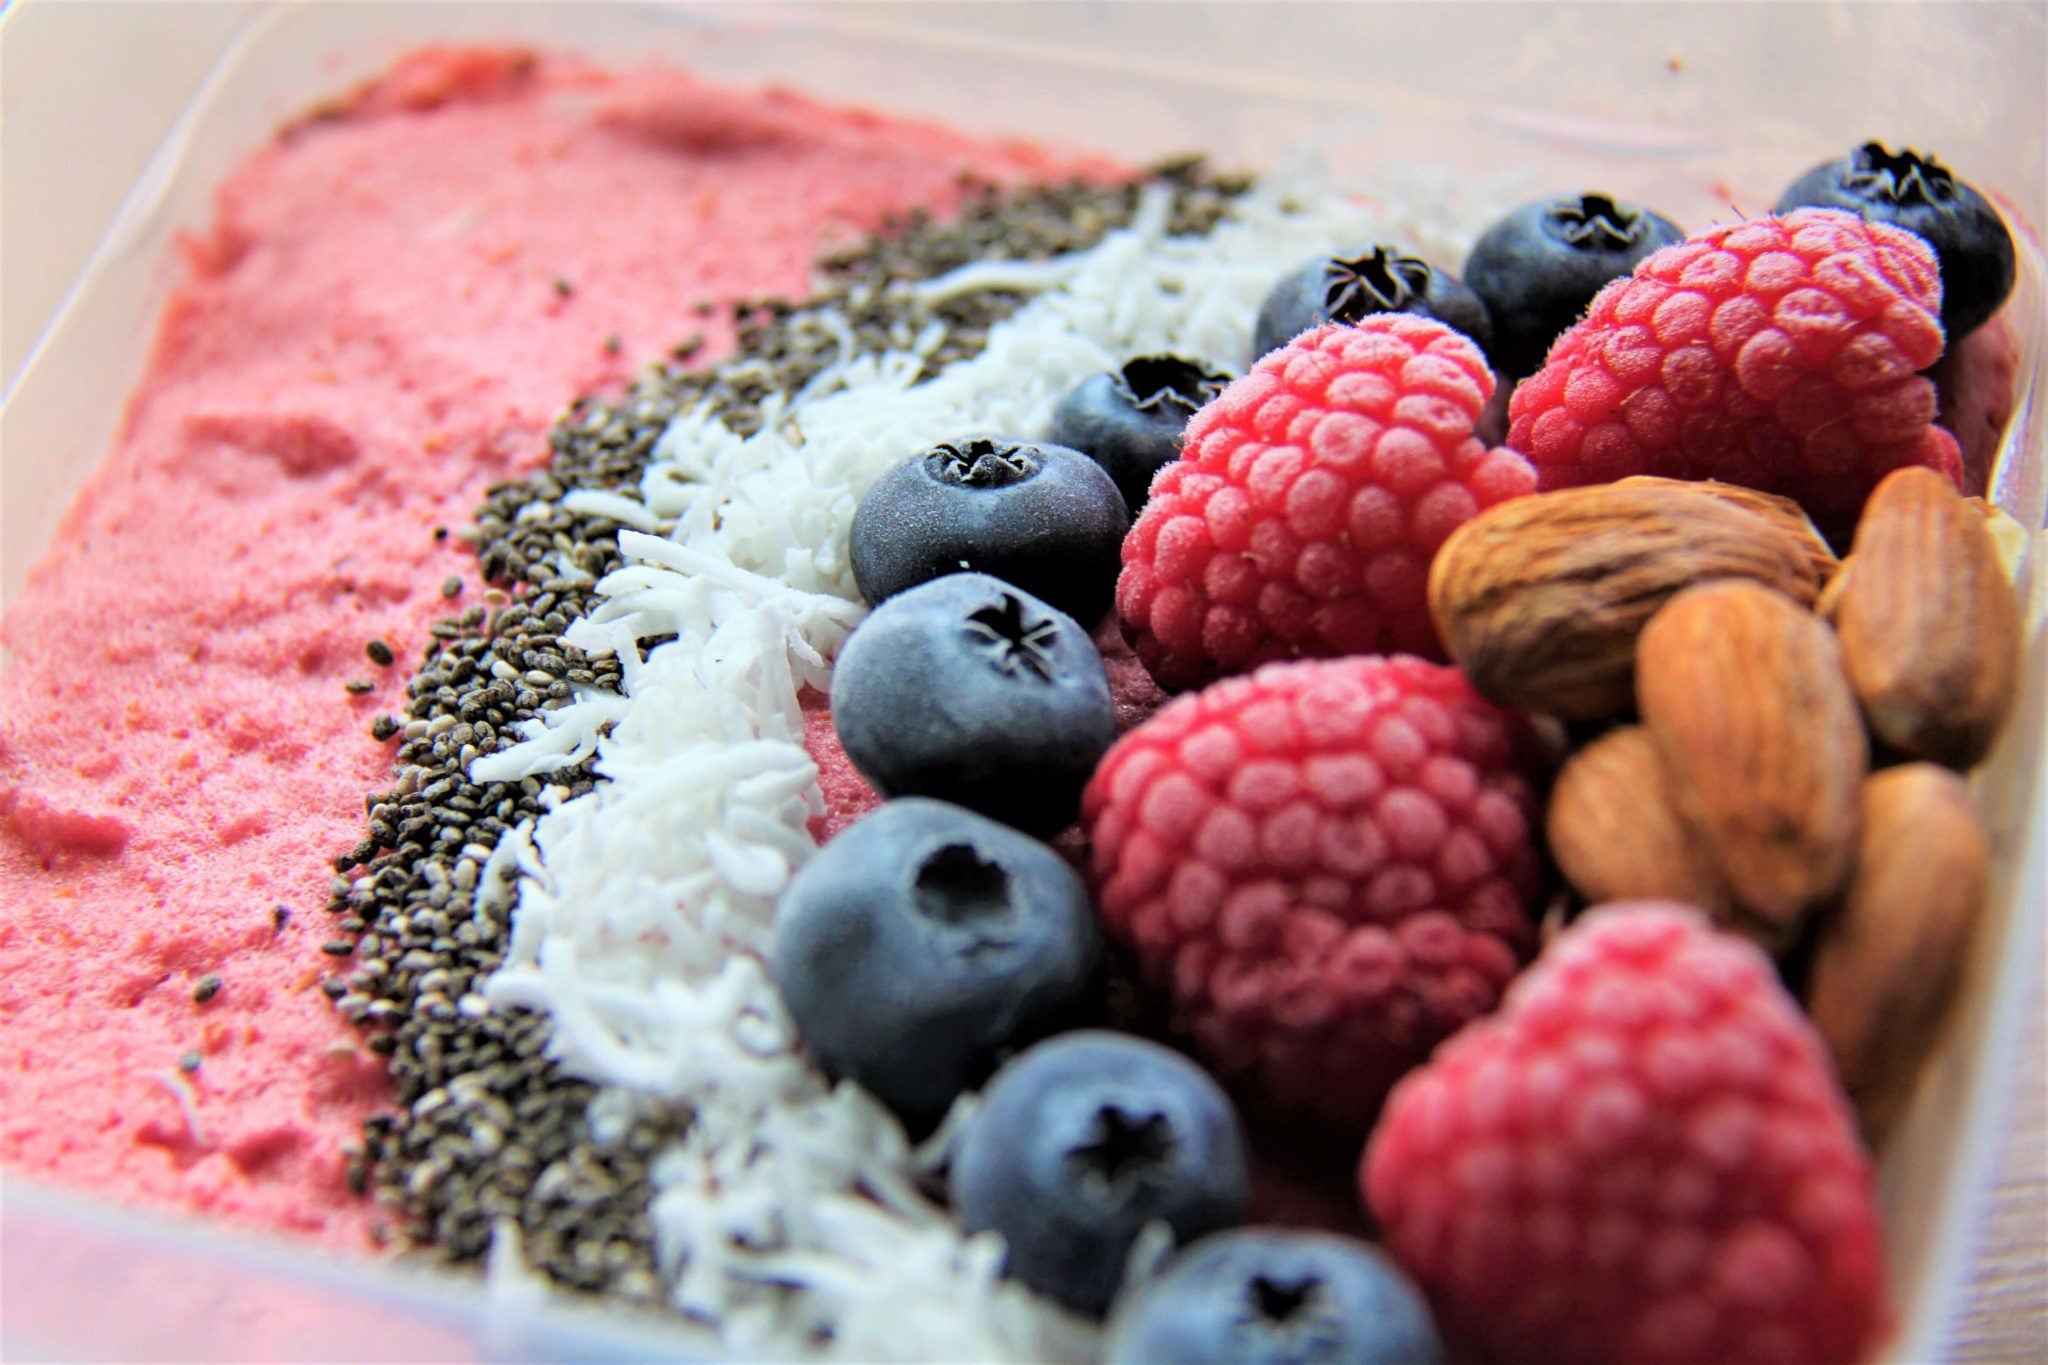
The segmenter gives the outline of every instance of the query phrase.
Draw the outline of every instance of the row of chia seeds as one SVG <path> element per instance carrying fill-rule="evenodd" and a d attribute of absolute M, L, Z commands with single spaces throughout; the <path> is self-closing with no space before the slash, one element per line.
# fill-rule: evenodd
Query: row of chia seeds
<path fill-rule="evenodd" d="M 708 401 L 734 431 L 752 433 L 767 395 L 796 390 L 839 356 L 842 333 L 819 320 L 829 309 L 845 321 L 864 350 L 902 348 L 934 316 L 948 327 L 927 372 L 979 352 L 990 328 L 1024 301 L 1004 291 L 956 296 L 928 311 L 908 304 L 903 287 L 980 259 L 1044 258 L 1089 247 L 1134 216 L 1137 187 L 1070 184 L 1007 192 L 975 186 L 961 215 L 941 223 L 919 213 L 823 263 L 824 291 L 801 305 L 767 299 L 736 304 L 737 352 L 716 369 L 654 369 L 615 402 L 579 400 L 552 433 L 549 469 L 493 489 L 469 532 L 490 588 L 463 615 L 438 622 L 403 719 L 380 715 L 371 733 L 399 740 L 394 785 L 366 800 L 366 837 L 337 863 L 331 904 L 340 931 L 326 949 L 354 969 L 322 983 L 341 1011 L 368 1031 L 368 1047 L 388 1058 L 399 1108 L 371 1120 L 350 1159 L 350 1183 L 388 1208 L 398 1243 L 456 1263 L 481 1259 L 498 1224 L 516 1224 L 527 1263 L 556 1284 L 648 1303 L 660 1300 L 648 1211 L 650 1158 L 687 1127 L 686 1112 L 640 1122 L 616 1142 L 598 1142 L 585 1119 L 594 1086 L 563 1074 L 545 1053 L 551 1023 L 544 1014 L 488 1010 L 480 988 L 503 960 L 510 910 L 480 911 L 475 896 L 485 861 L 505 831 L 542 810 L 541 780 L 476 784 L 466 776 L 470 760 L 501 747 L 510 728 L 565 701 L 573 684 L 618 689 L 617 662 L 586 657 L 560 637 L 594 602 L 592 584 L 618 564 L 615 523 L 560 508 L 571 489 L 634 492 L 661 431 L 677 412 Z M 1174 194 L 1173 232 L 1207 232 L 1244 186 L 1188 160 L 1153 172 Z M 588 762 L 548 777 L 575 796 L 596 783 Z"/>

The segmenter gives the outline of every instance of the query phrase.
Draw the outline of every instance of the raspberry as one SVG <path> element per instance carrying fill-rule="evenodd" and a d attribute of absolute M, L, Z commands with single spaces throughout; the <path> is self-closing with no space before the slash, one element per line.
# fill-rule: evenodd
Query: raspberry
<path fill-rule="evenodd" d="M 1727 481 L 1793 497 L 1830 536 L 1849 530 L 1868 492 L 1886 473 L 1904 465 L 1927 465 L 1960 480 L 1960 456 L 1952 435 L 1935 425 L 1935 388 L 1919 374 L 1942 353 L 1940 274 L 1930 248 L 1911 233 L 1833 210 L 1804 210 L 1705 231 L 1650 256 L 1595 296 L 1585 319 L 1557 340 L 1542 370 L 1514 390 L 1507 444 L 1529 457 L 1545 490 L 1646 474 Z"/>
<path fill-rule="evenodd" d="M 1451 531 L 1489 505 L 1534 489 L 1534 474 L 1519 454 L 1487 447 L 1472 434 L 1494 382 L 1476 345 L 1437 321 L 1404 314 L 1379 314 L 1352 325 L 1324 325 L 1270 354 L 1189 420 L 1181 461 L 1165 466 L 1125 543 L 1116 606 L 1140 658 L 1163 687 L 1184 688 L 1281 658 L 1403 651 L 1442 657 L 1424 593 L 1430 559 Z"/>
<path fill-rule="evenodd" d="M 1880 1236 L 1871 1167 L 1821 1043 L 1761 952 L 1678 903 L 1633 902 L 1597 910 L 1560 936 L 1509 992 L 1500 1013 L 1465 1030 L 1396 1088 L 1364 1157 L 1362 1186 L 1396 1256 L 1429 1293 L 1447 1330 L 1489 1353 L 1528 1362 L 1843 1362 L 1865 1357 L 1885 1327 Z"/>
<path fill-rule="evenodd" d="M 1282 1111 L 1362 1133 L 1395 1080 L 1468 1020 L 1491 1009 L 1534 944 L 1530 912 L 1538 885 L 1522 722 L 1478 698 L 1456 670 L 1408 657 L 1279 663 L 1176 700 L 1113 745 L 1082 798 L 1100 910 L 1109 932 L 1131 945 L 1148 981 L 1170 999 L 1175 1022 L 1220 1073 Z"/>

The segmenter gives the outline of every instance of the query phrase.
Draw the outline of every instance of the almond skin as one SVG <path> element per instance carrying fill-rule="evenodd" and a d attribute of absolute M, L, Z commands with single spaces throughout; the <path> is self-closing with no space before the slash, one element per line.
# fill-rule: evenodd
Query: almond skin
<path fill-rule="evenodd" d="M 1827 604 L 1841 640 L 1849 674 L 1874 737 L 1897 754 L 1966 769 L 1983 758 L 2010 714 L 2017 682 L 2020 639 L 2020 607 L 1984 515 L 1960 496 L 1946 478 L 1926 468 L 1906 468 L 1887 476 L 1872 494 L 1857 529 L 1851 565 L 1839 590 L 1831 587 Z"/>
<path fill-rule="evenodd" d="M 1837 557 L 1801 506 L 1793 499 L 1721 481 L 1703 480 L 1685 483 L 1685 487 L 1763 516 L 1789 535 L 1800 548 L 1815 579 L 1824 583 L 1837 569 Z M 1646 484 L 1667 485 L 1674 481 L 1639 474 L 1619 481 L 1619 485 Z"/>
<path fill-rule="evenodd" d="M 1955 991 L 1964 952 L 1986 896 L 1988 841 L 1960 777 L 1935 763 L 1912 763 L 1873 774 L 1862 788 L 1863 824 L 1856 867 L 1843 903 L 1821 929 L 1807 988 L 1808 1012 L 1834 1054 L 1841 1077 L 1872 1139 L 1882 1138 L 1902 1111 Z"/>
<path fill-rule="evenodd" d="M 1480 692 L 1499 705 L 1572 719 L 1592 719 L 1624 713 L 1633 704 L 1634 641 L 1649 617 L 1675 593 L 1697 583 L 1726 578 L 1758 581 L 1803 605 L 1812 604 L 1834 561 L 1795 506 L 1765 495 L 1676 480 L 1636 476 L 1613 484 L 1564 489 L 1512 500 L 1489 509 L 1451 534 L 1434 559 L 1428 584 L 1432 613 L 1447 650 Z"/>
<path fill-rule="evenodd" d="M 1637 690 L 1645 725 L 1669 773 L 1677 801 L 1731 895 L 1742 930 L 1777 951 L 1789 945 L 1807 914 L 1837 893 L 1849 873 L 1859 824 L 1858 791 L 1868 769 L 1868 743 L 1834 635 L 1823 623 L 1789 599 L 1751 583 L 1719 582 L 1685 590 L 1659 611 L 1637 640 Z"/>
<path fill-rule="evenodd" d="M 1547 812 L 1546 833 L 1551 851 L 1565 878 L 1589 905 L 1612 900 L 1671 899 L 1702 907 L 1719 920 L 1727 919 L 1727 895 L 1698 841 L 1680 813 L 1669 779 L 1652 739 L 1642 726 L 1625 726 L 1606 733 L 1573 755 L 1558 775 Z"/>

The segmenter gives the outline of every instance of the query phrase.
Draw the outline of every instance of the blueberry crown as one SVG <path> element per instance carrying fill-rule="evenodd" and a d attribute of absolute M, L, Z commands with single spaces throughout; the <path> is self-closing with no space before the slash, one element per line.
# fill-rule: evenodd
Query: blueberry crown
<path fill-rule="evenodd" d="M 1171 1155 L 1176 1144 L 1169 1118 L 1155 1111 L 1132 1112 L 1112 1101 L 1099 1105 L 1086 1139 L 1066 1155 L 1081 1187 L 1098 1196 L 1121 1202 L 1142 1186 L 1152 1184 Z"/>
<path fill-rule="evenodd" d="M 935 851 L 921 863 L 916 877 L 914 904 L 919 915 L 970 933 L 973 942 L 966 952 L 967 957 L 1013 945 L 1014 937 L 1003 930 L 1012 909 L 1009 873 L 998 863 L 984 858 L 967 844 L 948 844 Z"/>
<path fill-rule="evenodd" d="M 1325 311 L 1333 321 L 1354 322 L 1373 313 L 1401 311 L 1426 294 L 1432 271 L 1430 264 L 1384 245 L 1376 246 L 1370 254 L 1349 259 L 1339 257 L 1330 259 L 1325 266 Z"/>
<path fill-rule="evenodd" d="M 1280 1279 L 1265 1275 L 1257 1275 L 1251 1280 L 1248 1298 L 1258 1318 L 1271 1325 L 1287 1324 L 1320 1297 L 1323 1286 L 1321 1279 L 1311 1274 L 1298 1278 Z"/>
<path fill-rule="evenodd" d="M 1873 141 L 1856 150 L 1848 159 L 1842 184 L 1867 199 L 1902 205 L 1946 203 L 1954 198 L 1955 184 L 1951 172 L 1936 159 L 1908 149 L 1894 154 Z"/>
<path fill-rule="evenodd" d="M 1118 372 L 1115 383 L 1118 395 L 1139 412 L 1180 411 L 1190 416 L 1217 395 L 1228 384 L 1228 377 L 1208 370 L 1196 363 L 1174 355 L 1133 357 Z"/>
<path fill-rule="evenodd" d="M 1606 251 L 1626 249 L 1641 242 L 1647 227 L 1643 214 L 1637 209 L 1603 194 L 1586 193 L 1573 200 L 1563 200 L 1551 206 L 1545 215 L 1552 232 L 1567 245 L 1586 251 Z"/>
<path fill-rule="evenodd" d="M 1023 482 L 1039 472 L 1042 463 L 1033 452 L 1018 444 L 979 438 L 957 443 L 943 443 L 936 446 L 925 457 L 924 463 L 931 476 L 941 483 L 977 488 L 1000 488 Z"/>
<path fill-rule="evenodd" d="M 1028 613 L 1022 599 L 1005 593 L 999 602 L 977 609 L 962 624 L 975 649 L 1001 673 L 1016 677 L 1052 681 L 1055 671 L 1054 648 L 1059 630 L 1055 618 Z"/>

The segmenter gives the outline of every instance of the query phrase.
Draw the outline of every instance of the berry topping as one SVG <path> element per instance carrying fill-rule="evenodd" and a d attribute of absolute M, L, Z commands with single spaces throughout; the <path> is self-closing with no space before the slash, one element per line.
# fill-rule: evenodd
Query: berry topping
<path fill-rule="evenodd" d="M 2015 283 L 2015 249 L 2010 233 L 1995 208 L 1975 188 L 1958 179 L 1936 158 L 1907 149 L 1895 154 L 1873 141 L 1840 159 L 1816 167 L 1790 185 L 1778 201 L 1776 213 L 1808 206 L 1842 209 L 1917 233 L 1931 245 L 1939 262 L 1942 285 L 1941 323 L 1950 345 L 1989 319 L 2007 299 Z"/>
<path fill-rule="evenodd" d="M 1190 421 L 1183 458 L 1162 471 L 1125 544 L 1116 600 L 1127 636 L 1162 687 L 1183 688 L 1280 658 L 1400 651 L 1437 656 L 1441 651 L 1425 598 L 1430 559 L 1452 530 L 1488 506 L 1533 489 L 1533 472 L 1514 451 L 1486 448 L 1472 432 L 1494 382 L 1477 347 L 1442 322 L 1384 313 L 1353 326 L 1325 325 L 1265 357 Z"/>
<path fill-rule="evenodd" d="M 1277 1108 L 1361 1132 L 1394 1082 L 1466 1021 L 1491 1009 L 1536 941 L 1530 915 L 1539 886 L 1520 722 L 1477 697 L 1456 670 L 1410 658 L 1364 658 L 1275 665 L 1177 700 L 1123 737 L 1106 756 L 1084 795 L 1083 820 L 1092 845 L 1092 876 L 1106 929 L 1132 947 L 1149 982 L 1169 997 L 1174 1021 L 1226 1079 L 1245 1082 Z"/>
<path fill-rule="evenodd" d="M 989 1086 L 952 1162 L 951 1189 L 954 1212 L 966 1232 L 995 1230 L 1006 1240 L 1010 1275 L 1077 1312 L 1100 1317 L 1117 1295 L 1132 1247 L 1148 1225 L 1158 1222 L 1180 1243 L 1241 1222 L 1250 1196 L 1243 1129 L 1226 1095 L 1202 1069 L 1165 1047 L 1127 1036 L 1090 1030 L 1041 1042 L 1003 1067 Z"/>
<path fill-rule="evenodd" d="M 860 502 L 851 527 L 850 559 L 859 591 L 873 605 L 918 584 L 965 569 L 1000 577 L 1092 626 L 1108 607 L 1119 547 L 1130 521 L 1123 497 L 1104 469 L 1080 452 L 1053 445 L 980 438 L 945 444 L 880 476 Z"/>
<path fill-rule="evenodd" d="M 830 696 L 834 726 L 846 755 L 884 796 L 927 796 L 953 802 L 1033 833 L 1050 835 L 1073 821 L 1081 789 L 1115 735 L 1115 715 L 1105 667 L 1092 641 L 1076 622 L 1029 594 L 985 574 L 949 574 L 884 601 L 847 639 L 833 671 Z"/>
<path fill-rule="evenodd" d="M 1254 330 L 1253 359 L 1261 358 L 1306 331 L 1330 322 L 1356 323 L 1369 316 L 1384 313 L 1404 313 L 1437 320 L 1470 338 L 1484 352 L 1491 352 L 1492 329 L 1485 303 L 1458 279 L 1392 247 L 1381 245 L 1354 257 L 1316 258 L 1278 282 L 1261 306 Z"/>
<path fill-rule="evenodd" d="M 1156 471 L 1180 456 L 1185 423 L 1229 382 L 1229 377 L 1175 355 L 1136 357 L 1116 371 L 1096 374 L 1068 393 L 1055 410 L 1049 439 L 1089 455 L 1109 472 L 1133 513 L 1143 505 Z"/>
<path fill-rule="evenodd" d="M 1542 1363 L 1841 1362 L 1865 1359 L 1884 1327 L 1882 1255 L 1871 1167 L 1821 1043 L 1762 952 L 1677 903 L 1632 902 L 1597 910 L 1565 932 L 1510 991 L 1500 1012 L 1467 1028 L 1396 1089 L 1365 1155 L 1362 1186 L 1394 1254 L 1430 1295 L 1445 1334 L 1494 1358 Z"/>
<path fill-rule="evenodd" d="M 807 1046 L 827 1074 L 860 1083 L 920 1132 L 937 1122 L 958 1094 L 979 1085 L 1011 1051 L 1088 1018 L 1097 1002 L 1100 946 L 1085 888 L 1066 861 L 1045 845 L 971 812 L 937 801 L 911 799 L 887 803 L 849 827 L 798 871 L 779 901 L 769 966 Z"/>
<path fill-rule="evenodd" d="M 1683 239 L 1683 231 L 1662 216 L 1603 194 L 1590 193 L 1534 202 L 1516 209 L 1481 234 L 1464 266 L 1463 279 L 1485 304 L 1494 326 L 1493 360 L 1503 375 L 1521 378 L 1538 368 L 1553 341 L 1576 321 L 1603 285 L 1628 273 L 1644 256 Z"/>
<path fill-rule="evenodd" d="M 1177 1256 L 1160 1277 L 1121 1304 L 1110 1322 L 1101 1358 L 1104 1365 L 1312 1365 L 1437 1365 L 1445 1356 L 1422 1296 L 1390 1259 L 1369 1244 L 1327 1234 L 1261 1229 L 1217 1233 Z"/>
<path fill-rule="evenodd" d="M 1528 456 L 1544 489 L 1612 481 L 1633 474 L 1720 480 L 1793 497 L 1831 537 L 1847 531 L 1876 481 L 1897 467 L 1925 464 L 1958 479 L 1961 461 L 1953 437 L 1932 423 L 1936 394 L 1920 372 L 1942 353 L 1939 279 L 1929 247 L 1913 234 L 1838 211 L 1809 209 L 1705 231 L 1653 254 L 1598 293 L 1584 320 L 1560 337 L 1543 368 L 1515 388 L 1508 445 Z"/>

